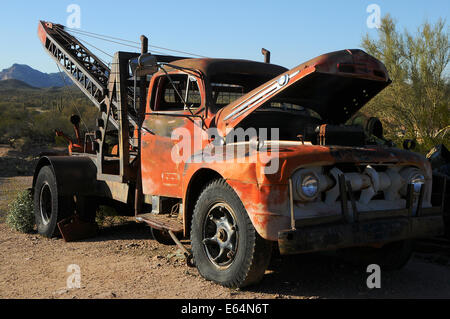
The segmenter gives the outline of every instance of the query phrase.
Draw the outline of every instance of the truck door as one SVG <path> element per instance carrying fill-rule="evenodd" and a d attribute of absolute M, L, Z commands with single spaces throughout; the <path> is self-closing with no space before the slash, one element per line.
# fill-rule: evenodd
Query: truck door
<path fill-rule="evenodd" d="M 186 144 L 193 135 L 196 126 L 201 125 L 200 115 L 204 113 L 203 84 L 200 79 L 182 72 L 178 71 L 170 74 L 155 75 L 150 86 L 148 103 L 142 133 L 142 182 L 144 194 L 168 197 L 182 198 L 182 177 L 186 153 L 180 154 L 180 143 Z"/>

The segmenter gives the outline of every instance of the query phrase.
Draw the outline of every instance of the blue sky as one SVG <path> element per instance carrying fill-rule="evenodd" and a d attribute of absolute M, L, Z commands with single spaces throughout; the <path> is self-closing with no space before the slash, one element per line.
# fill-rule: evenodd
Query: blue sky
<path fill-rule="evenodd" d="M 368 33 L 376 37 L 376 29 L 368 29 L 366 22 L 369 15 L 365 10 L 370 3 L 379 5 L 382 15 L 389 13 L 397 22 L 400 30 L 414 31 L 426 20 L 434 23 L 439 17 L 446 18 L 450 11 L 450 0 L 409 1 L 354 0 L 338 1 L 272 1 L 237 1 L 233 0 L 221 1 L 185 1 L 137 0 L 131 1 L 41 0 L 39 1 L 2 1 L 0 15 L 0 35 L 1 39 L 0 62 L 0 70 L 9 67 L 14 63 L 26 64 L 45 72 L 57 72 L 56 65 L 44 51 L 37 37 L 37 25 L 39 20 L 43 20 L 65 24 L 69 15 L 66 11 L 69 4 L 78 4 L 81 9 L 81 29 L 92 32 L 138 41 L 141 34 L 147 35 L 153 45 L 176 49 L 211 57 L 241 58 L 261 61 L 263 58 L 260 51 L 263 46 L 272 52 L 272 62 L 288 67 L 293 67 L 309 59 L 326 52 L 348 48 L 359 48 L 362 36 Z M 126 51 L 130 49 L 89 38 L 89 42 L 111 53 L 120 50 Z"/>

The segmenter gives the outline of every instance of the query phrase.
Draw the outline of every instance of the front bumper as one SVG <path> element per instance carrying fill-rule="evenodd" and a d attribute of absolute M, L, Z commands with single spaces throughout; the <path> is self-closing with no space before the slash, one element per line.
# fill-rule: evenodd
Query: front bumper
<path fill-rule="evenodd" d="M 381 244 L 413 238 L 430 237 L 444 234 L 444 224 L 442 214 L 437 216 L 407 217 L 390 218 L 360 222 L 350 224 L 346 223 L 326 225 L 309 226 L 280 232 L 278 242 L 281 255 L 285 255 L 330 250 L 358 246 L 368 246 Z"/>
<path fill-rule="evenodd" d="M 444 196 L 446 185 L 444 180 L 441 188 L 444 192 L 440 192 L 440 207 L 422 208 L 423 196 L 423 186 L 420 192 L 416 210 L 412 211 L 414 204 L 412 184 L 408 186 L 407 204 L 405 209 L 390 211 L 376 211 L 359 214 L 356 209 L 354 198 L 350 196 L 350 205 L 348 204 L 347 193 L 351 193 L 351 186 L 346 184 L 342 175 L 339 181 L 341 192 L 341 199 L 342 215 L 324 218 L 314 218 L 306 220 L 294 220 L 293 208 L 291 211 L 291 229 L 279 232 L 278 241 L 280 253 L 284 255 L 322 251 L 361 246 L 369 246 L 382 245 L 387 243 L 409 239 L 439 236 L 444 234 L 444 219 L 443 215 L 444 203 Z M 291 207 L 293 203 L 291 199 Z"/>

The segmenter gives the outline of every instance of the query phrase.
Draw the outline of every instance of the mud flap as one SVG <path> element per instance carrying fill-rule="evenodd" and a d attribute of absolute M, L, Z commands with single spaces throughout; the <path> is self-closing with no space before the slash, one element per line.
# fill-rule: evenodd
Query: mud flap
<path fill-rule="evenodd" d="M 75 215 L 61 221 L 57 224 L 61 234 L 63 238 L 66 242 L 72 242 L 85 239 L 91 238 L 97 236 L 98 227 L 96 223 L 89 222 L 85 222 L 81 220 Z"/>

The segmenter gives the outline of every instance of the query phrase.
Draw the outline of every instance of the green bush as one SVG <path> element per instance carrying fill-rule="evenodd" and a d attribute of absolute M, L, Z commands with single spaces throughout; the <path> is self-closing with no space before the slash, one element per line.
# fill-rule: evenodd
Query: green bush
<path fill-rule="evenodd" d="M 8 205 L 9 211 L 6 220 L 6 224 L 11 228 L 17 231 L 24 233 L 30 233 L 34 230 L 35 220 L 33 210 L 33 200 L 31 194 L 27 191 L 20 191 L 15 200 Z"/>

